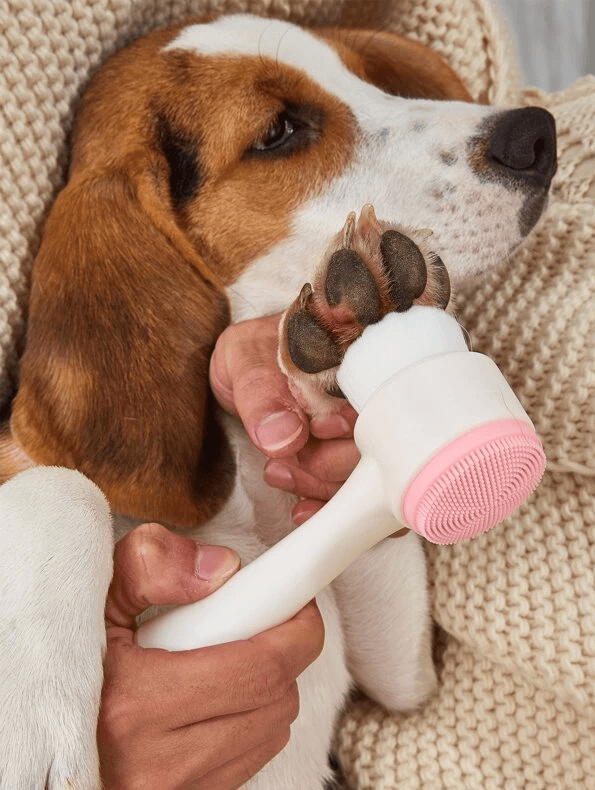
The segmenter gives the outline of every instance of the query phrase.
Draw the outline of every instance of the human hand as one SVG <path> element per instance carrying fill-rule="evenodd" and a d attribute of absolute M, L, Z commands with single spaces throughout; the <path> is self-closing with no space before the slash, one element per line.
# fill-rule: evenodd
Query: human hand
<path fill-rule="evenodd" d="M 198 600 L 217 588 L 236 571 L 240 562 L 234 552 L 227 548 L 201 546 L 187 538 L 177 536 L 157 524 L 145 524 L 132 531 L 116 545 L 113 578 L 106 603 L 107 646 L 104 687 L 98 726 L 98 742 L 102 777 L 106 790 L 154 787 L 163 790 L 232 790 L 241 786 L 287 744 L 291 722 L 297 717 L 299 705 L 296 677 L 321 653 L 324 635 L 322 620 L 315 604 L 310 604 L 289 621 L 247 640 L 177 653 L 139 647 L 134 641 L 134 618 L 152 604 L 184 604 Z"/>
<path fill-rule="evenodd" d="M 360 458 L 353 440 L 353 428 L 357 414 L 347 402 L 341 410 L 320 421 L 310 421 L 289 390 L 286 378 L 277 364 L 278 332 L 280 315 L 241 322 L 230 326 L 220 335 L 211 359 L 210 374 L 211 386 L 220 404 L 228 411 L 240 417 L 253 443 L 270 459 L 265 468 L 265 480 L 271 485 L 295 494 L 302 498 L 292 511 L 293 522 L 301 524 L 333 496 L 351 472 Z"/>

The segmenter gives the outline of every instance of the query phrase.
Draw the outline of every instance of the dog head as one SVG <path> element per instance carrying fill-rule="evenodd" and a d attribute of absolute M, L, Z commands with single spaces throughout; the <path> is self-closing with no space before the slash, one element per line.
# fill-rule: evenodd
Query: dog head
<path fill-rule="evenodd" d="M 187 527 L 202 522 L 218 509 L 230 491 L 234 469 L 208 393 L 208 360 L 217 337 L 228 322 L 282 310 L 294 299 L 350 210 L 372 202 L 380 216 L 433 231 L 432 246 L 442 258 L 455 285 L 503 261 L 539 217 L 555 167 L 555 139 L 552 116 L 536 108 L 506 112 L 472 104 L 463 83 L 435 52 L 393 34 L 354 30 L 320 29 L 309 32 L 288 23 L 241 15 L 185 24 L 150 34 L 112 57 L 93 79 L 82 100 L 75 127 L 69 180 L 52 209 L 34 268 L 26 346 L 9 434 L 2 439 L 5 477 L 28 462 L 74 466 L 100 484 L 115 511 Z"/>

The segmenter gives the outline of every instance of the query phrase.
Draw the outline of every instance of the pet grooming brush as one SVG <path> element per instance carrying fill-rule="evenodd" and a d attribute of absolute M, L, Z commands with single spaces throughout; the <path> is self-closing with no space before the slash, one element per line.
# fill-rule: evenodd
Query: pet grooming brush
<path fill-rule="evenodd" d="M 433 543 L 448 544 L 468 540 L 490 529 L 520 506 L 537 486 L 545 468 L 545 454 L 529 418 L 495 363 L 484 355 L 469 351 L 457 320 L 439 308 L 416 305 L 404 313 L 392 312 L 366 330 L 348 349 L 336 377 L 340 388 L 359 414 L 353 434 L 362 459 L 339 491 L 321 510 L 203 600 L 170 611 L 140 626 L 136 638 L 140 646 L 184 650 L 246 638 L 289 619 L 362 553 L 404 526 L 412 529 Z"/>

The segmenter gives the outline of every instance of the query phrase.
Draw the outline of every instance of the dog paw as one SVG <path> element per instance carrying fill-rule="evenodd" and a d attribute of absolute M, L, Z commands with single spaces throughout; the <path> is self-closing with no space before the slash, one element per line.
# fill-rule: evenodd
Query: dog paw
<path fill-rule="evenodd" d="M 10 701 L 2 710 L 2 730 L 0 734 L 0 790 L 101 790 L 96 741 L 96 718 L 98 706 L 92 698 L 89 704 L 85 699 L 86 708 L 77 700 L 59 692 L 57 679 L 52 690 L 50 683 L 46 688 L 14 689 L 14 694 L 19 694 L 20 698 L 13 706 Z"/>
<path fill-rule="evenodd" d="M 442 261 L 427 245 L 432 231 L 407 228 L 377 219 L 373 207 L 369 203 L 363 207 L 358 220 L 354 212 L 350 213 L 343 228 L 332 241 L 312 282 L 304 285 L 300 294 L 283 316 L 280 326 L 279 364 L 288 377 L 290 389 L 302 407 L 313 417 L 322 417 L 341 408 L 345 400 L 336 383 L 337 370 L 349 345 L 371 324 L 378 322 L 389 312 L 404 312 L 414 304 L 434 305 L 446 310 L 450 301 L 450 283 L 447 271 Z"/>
<path fill-rule="evenodd" d="M 21 639 L 23 628 L 0 622 L 0 641 L 4 647 L 0 664 L 0 790 L 100 790 L 99 765 L 96 739 L 97 719 L 102 681 L 101 648 L 98 644 L 93 657 L 88 647 L 84 652 L 76 642 L 78 635 L 52 650 L 43 645 L 45 634 L 37 636 L 29 631 L 26 641 Z M 46 624 L 39 620 L 35 623 L 41 631 Z M 74 655 L 70 663 L 67 653 Z M 71 616 L 68 612 L 63 615 L 65 619 Z"/>
<path fill-rule="evenodd" d="M 19 474 L 0 487 L 0 577 L 3 597 L 0 615 L 0 790 L 101 790 L 96 732 L 103 677 L 102 660 L 106 642 L 104 620 L 105 599 L 112 573 L 113 536 L 109 508 L 101 492 L 77 471 L 52 467 L 38 467 Z"/>

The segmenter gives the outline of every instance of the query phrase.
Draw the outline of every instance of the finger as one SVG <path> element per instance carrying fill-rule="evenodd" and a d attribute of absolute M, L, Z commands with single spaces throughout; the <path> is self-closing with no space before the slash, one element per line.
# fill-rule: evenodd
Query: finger
<path fill-rule="evenodd" d="M 303 499 L 295 505 L 291 512 L 291 516 L 294 523 L 299 526 L 309 519 L 323 507 L 327 501 L 323 501 L 311 499 Z"/>
<path fill-rule="evenodd" d="M 297 460 L 301 469 L 313 476 L 321 480 L 340 483 L 344 482 L 351 473 L 360 459 L 359 450 L 352 439 L 339 439 L 328 441 L 321 441 L 311 438 L 297 455 Z"/>
<path fill-rule="evenodd" d="M 105 670 L 109 688 L 118 688 L 118 694 L 108 704 L 117 707 L 121 699 L 125 701 L 127 711 L 135 710 L 135 727 L 146 713 L 146 699 L 152 699 L 149 722 L 159 719 L 172 729 L 219 716 L 253 710 L 275 702 L 284 695 L 291 684 L 320 653 L 324 640 L 324 626 L 316 604 L 309 604 L 289 621 L 249 639 L 195 650 L 172 653 L 162 650 L 141 648 L 135 645 L 113 642 L 106 658 Z"/>
<path fill-rule="evenodd" d="M 295 494 L 300 497 L 313 498 L 327 501 L 341 488 L 341 483 L 323 481 L 307 473 L 299 467 L 273 460 L 265 466 L 264 479 L 269 485 Z"/>
<path fill-rule="evenodd" d="M 227 327 L 217 340 L 210 362 L 210 382 L 214 393 L 223 407 L 238 415 L 234 397 L 234 389 L 237 385 L 238 373 L 244 373 L 244 368 L 249 369 L 255 364 L 261 365 L 266 364 L 272 367 L 277 358 L 279 315 L 266 318 L 241 322 Z M 279 375 L 283 375 L 279 369 Z"/>
<path fill-rule="evenodd" d="M 288 744 L 289 732 L 281 731 L 274 734 L 270 740 L 249 752 L 231 761 L 202 777 L 198 784 L 189 785 L 194 790 L 220 790 L 223 786 L 227 790 L 236 790 L 241 787 L 260 770 Z"/>
<path fill-rule="evenodd" d="M 296 452 L 306 441 L 309 433 L 307 418 L 289 390 L 287 379 L 280 369 L 277 360 L 279 315 L 266 318 L 243 322 L 228 327 L 218 339 L 210 364 L 210 380 L 214 393 L 223 407 L 239 416 L 253 443 L 267 455 L 282 457 Z"/>
<path fill-rule="evenodd" d="M 173 734 L 172 743 L 184 762 L 186 775 L 180 778 L 188 781 L 200 770 L 205 773 L 214 772 L 233 760 L 260 747 L 265 743 L 274 743 L 273 753 L 281 748 L 289 740 L 290 726 L 299 713 L 299 696 L 296 683 L 293 683 L 283 698 L 268 706 L 240 714 L 224 716 L 177 730 Z"/>
<path fill-rule="evenodd" d="M 352 472 L 360 458 L 359 451 L 352 440 L 333 440 L 321 441 L 310 438 L 305 447 L 294 457 L 279 460 L 273 459 L 266 464 L 264 471 L 264 479 L 269 485 L 295 494 L 301 497 L 328 500 L 335 494 L 340 486 Z"/>
<path fill-rule="evenodd" d="M 350 404 L 346 403 L 338 412 L 333 412 L 325 416 L 312 419 L 310 426 L 310 432 L 319 439 L 349 438 L 353 436 L 353 431 L 358 414 Z"/>
<path fill-rule="evenodd" d="M 280 699 L 268 706 L 243 713 L 226 715 L 180 728 L 156 727 L 152 720 L 149 727 L 133 716 L 125 723 L 106 713 L 104 704 L 100 710 L 98 733 L 103 767 L 107 786 L 111 787 L 110 767 L 118 754 L 119 773 L 136 777 L 141 787 L 141 774 L 149 769 L 152 787 L 185 788 L 206 775 L 215 775 L 227 764 L 269 743 L 268 759 L 283 746 L 279 739 L 279 733 L 284 733 L 284 743 L 288 738 L 290 726 L 299 713 L 299 695 L 295 681 Z M 151 744 L 151 761 L 147 766 L 147 744 Z"/>
<path fill-rule="evenodd" d="M 131 629 L 134 625 L 135 617 L 151 605 L 160 604 L 181 604 L 193 602 L 204 597 L 222 584 L 239 568 L 240 560 L 235 552 L 225 547 L 201 545 L 190 539 L 176 535 L 159 524 L 144 524 L 133 530 L 116 544 L 114 559 L 114 573 L 106 603 L 106 618 L 108 625 Z"/>

